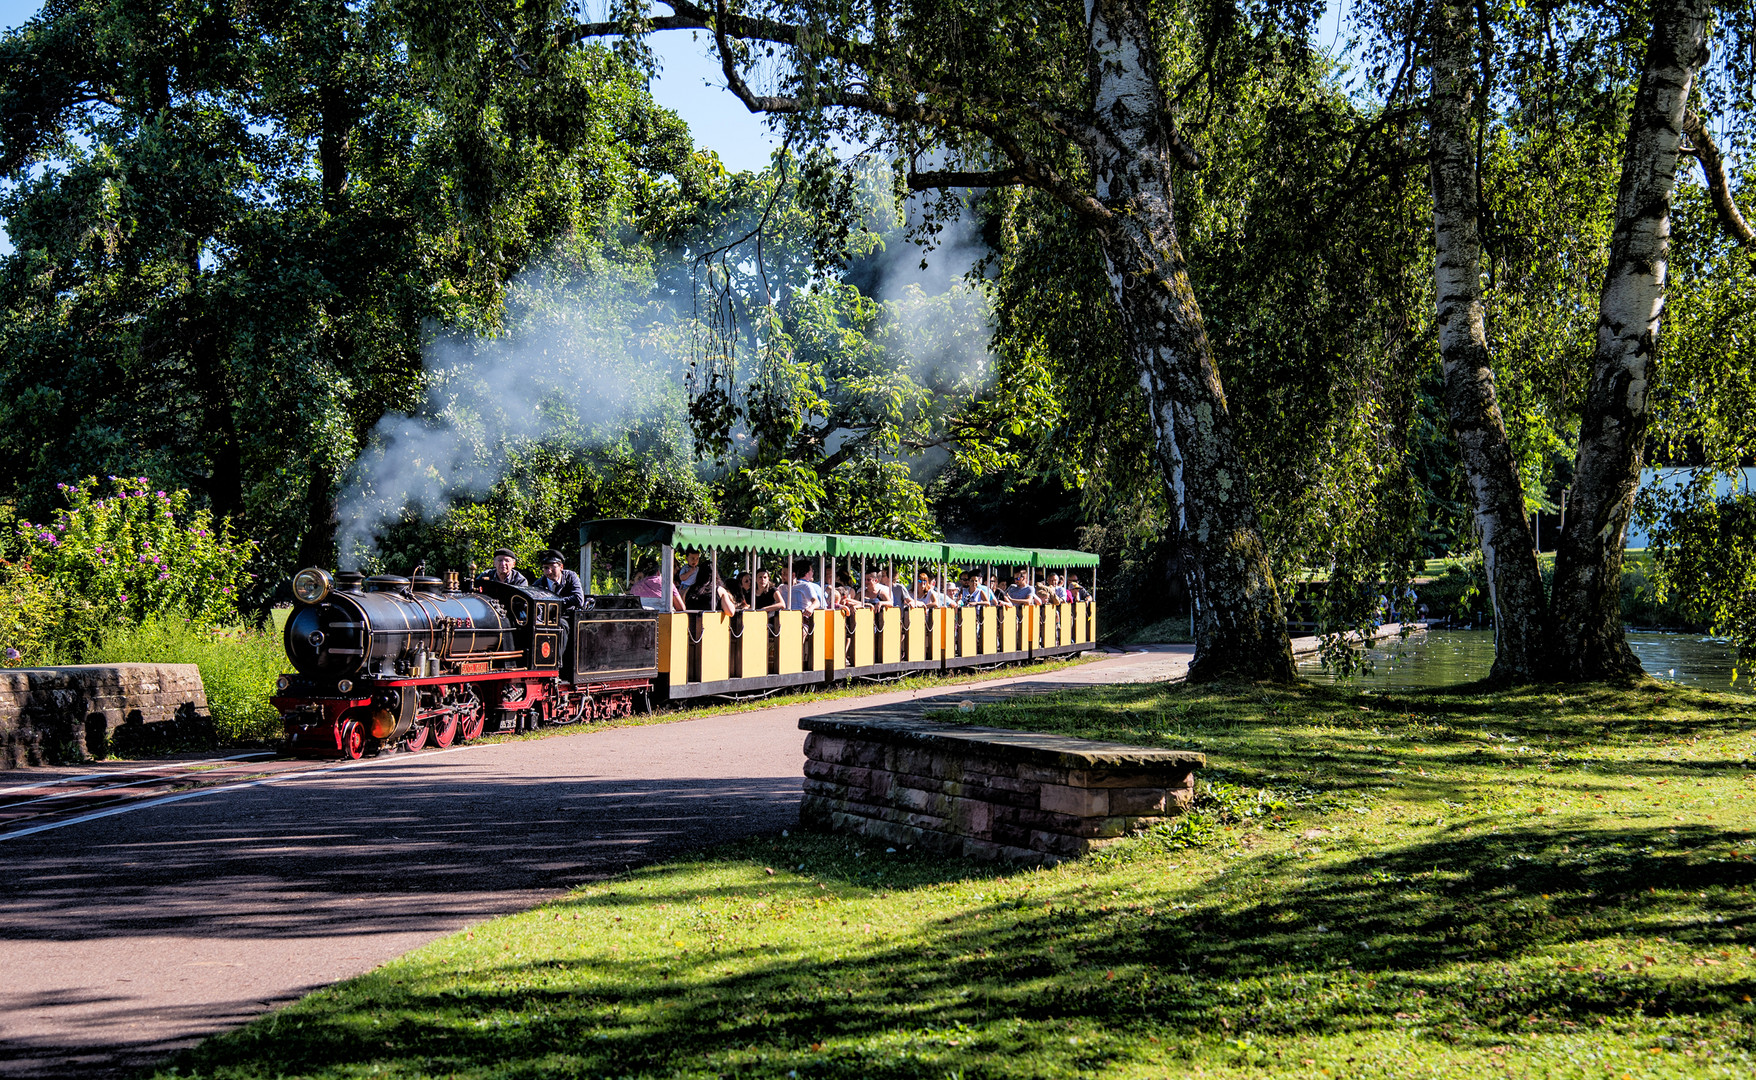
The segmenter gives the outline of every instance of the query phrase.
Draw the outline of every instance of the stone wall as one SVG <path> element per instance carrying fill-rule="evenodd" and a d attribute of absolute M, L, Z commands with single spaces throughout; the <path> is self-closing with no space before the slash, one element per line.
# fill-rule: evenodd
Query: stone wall
<path fill-rule="evenodd" d="M 207 713 L 208 703 L 198 668 L 192 664 L 118 664 L 42 668 L 0 669 L 0 765 L 8 767 L 105 755 L 123 725 L 162 725 L 179 720 L 185 725 Z"/>
<path fill-rule="evenodd" d="M 1042 863 L 1077 856 L 1186 809 L 1194 796 L 1194 770 L 1206 762 L 1202 753 L 1156 750 L 1066 737 L 911 719 L 866 719 L 844 714 L 801 719 L 806 738 L 805 792 L 800 815 L 802 827 L 861 835 L 899 845 L 916 845 L 941 853 Z"/>

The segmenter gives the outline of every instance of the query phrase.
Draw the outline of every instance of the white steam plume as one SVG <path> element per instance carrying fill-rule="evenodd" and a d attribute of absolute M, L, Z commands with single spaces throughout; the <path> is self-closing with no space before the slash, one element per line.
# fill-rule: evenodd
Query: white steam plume
<path fill-rule="evenodd" d="M 679 374 L 665 350 L 639 348 L 628 325 L 629 312 L 646 296 L 631 289 L 606 288 L 584 299 L 554 286 L 555 278 L 545 267 L 524 275 L 509 292 L 510 332 L 493 338 L 459 335 L 441 337 L 426 349 L 424 361 L 427 398 L 415 415 L 388 414 L 376 424 L 338 502 L 338 553 L 342 566 L 358 566 L 374 552 L 382 530 L 413 512 L 431 520 L 457 500 L 483 497 L 507 474 L 506 449 L 564 430 L 591 440 L 625 430 L 630 419 L 675 399 Z"/>

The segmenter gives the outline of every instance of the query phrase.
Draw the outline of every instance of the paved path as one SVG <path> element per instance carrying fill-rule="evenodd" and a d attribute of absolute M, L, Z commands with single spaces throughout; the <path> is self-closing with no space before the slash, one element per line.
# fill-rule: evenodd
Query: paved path
<path fill-rule="evenodd" d="M 868 706 L 895 707 L 910 700 L 1178 678 L 1186 671 L 1192 647 L 1168 645 L 1046 674 L 848 700 L 793 704 L 698 720 L 489 744 L 292 772 L 139 803 L 0 842 L 0 1076 L 97 1077 L 122 1074 L 326 984 L 356 975 L 419 945 L 483 919 L 526 908 L 579 883 L 738 836 L 779 829 L 795 822 L 803 759 L 798 718 Z"/>

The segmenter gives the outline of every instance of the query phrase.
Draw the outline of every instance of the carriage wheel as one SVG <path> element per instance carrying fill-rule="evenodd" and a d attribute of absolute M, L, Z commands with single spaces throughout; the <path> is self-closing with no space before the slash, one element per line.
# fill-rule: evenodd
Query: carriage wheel
<path fill-rule="evenodd" d="M 459 725 L 456 711 L 448 710 L 433 718 L 433 741 L 436 748 L 441 749 L 449 748 L 453 743 L 458 733 Z"/>
<path fill-rule="evenodd" d="M 427 722 L 417 719 L 406 736 L 402 747 L 405 751 L 412 752 L 420 750 L 426 745 L 428 738 L 428 729 Z"/>
<path fill-rule="evenodd" d="M 350 760 L 358 760 L 364 755 L 365 740 L 364 733 L 358 721 L 354 720 L 346 720 L 341 724 L 338 741 L 343 758 Z"/>

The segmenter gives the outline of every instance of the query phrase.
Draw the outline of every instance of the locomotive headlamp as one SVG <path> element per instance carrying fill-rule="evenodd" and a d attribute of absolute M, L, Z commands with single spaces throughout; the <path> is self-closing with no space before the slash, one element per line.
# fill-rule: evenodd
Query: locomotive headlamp
<path fill-rule="evenodd" d="M 290 685 L 290 680 L 287 676 L 283 675 L 276 679 L 276 686 L 278 690 L 284 691 L 288 689 Z"/>
<path fill-rule="evenodd" d="M 333 584 L 331 576 L 325 571 L 319 568 L 307 568 L 297 573 L 292 580 L 292 590 L 296 599 L 305 604 L 317 604 L 329 595 Z"/>
<path fill-rule="evenodd" d="M 337 691 L 342 694 L 348 694 L 353 688 L 353 681 L 346 679 L 342 679 L 337 682 L 336 687 Z"/>

